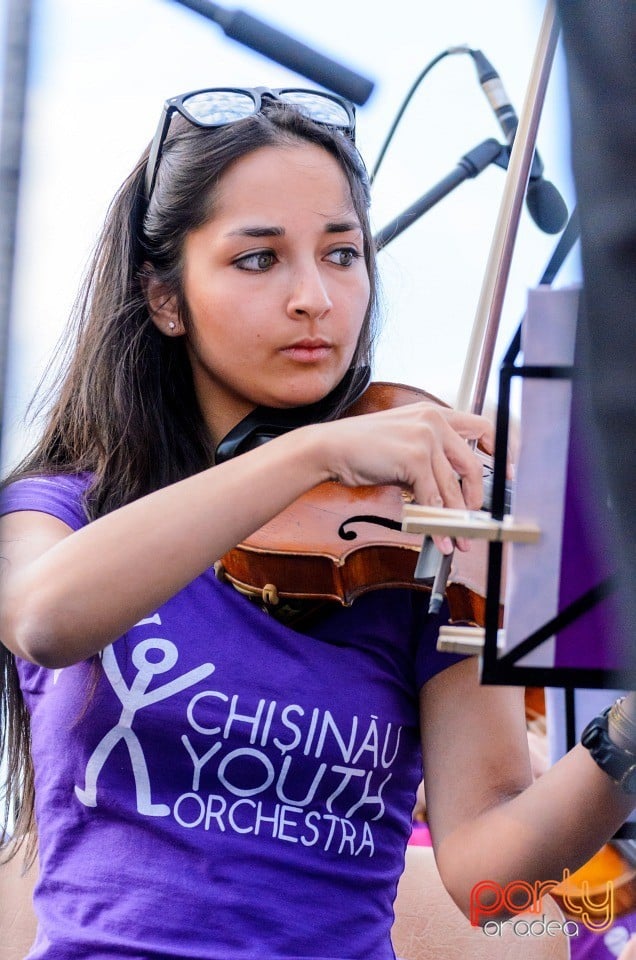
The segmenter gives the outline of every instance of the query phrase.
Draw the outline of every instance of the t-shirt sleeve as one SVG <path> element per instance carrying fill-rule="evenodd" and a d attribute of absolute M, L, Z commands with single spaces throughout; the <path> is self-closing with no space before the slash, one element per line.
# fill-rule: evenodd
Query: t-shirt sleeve
<path fill-rule="evenodd" d="M 437 642 L 440 627 L 448 622 L 449 612 L 445 603 L 437 616 L 428 613 L 429 593 L 418 593 L 414 597 L 414 613 L 417 641 L 415 663 L 417 688 L 420 689 L 431 678 L 448 667 L 465 659 L 465 655 L 445 652 L 437 650 Z"/>
<path fill-rule="evenodd" d="M 86 525 L 88 521 L 84 504 L 84 494 L 87 484 L 87 478 L 78 476 L 57 475 L 25 478 L 17 481 L 4 488 L 0 494 L 0 515 L 21 511 L 36 511 L 51 515 L 62 521 L 75 531 Z"/>

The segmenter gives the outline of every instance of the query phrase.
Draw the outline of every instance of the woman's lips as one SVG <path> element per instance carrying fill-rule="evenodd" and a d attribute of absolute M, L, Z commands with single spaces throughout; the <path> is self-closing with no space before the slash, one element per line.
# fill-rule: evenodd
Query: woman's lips
<path fill-rule="evenodd" d="M 281 353 L 295 361 L 303 363 L 309 363 L 321 361 L 331 352 L 332 348 L 331 344 L 323 340 L 311 340 L 307 339 L 293 343 L 286 347 L 281 349 Z"/>

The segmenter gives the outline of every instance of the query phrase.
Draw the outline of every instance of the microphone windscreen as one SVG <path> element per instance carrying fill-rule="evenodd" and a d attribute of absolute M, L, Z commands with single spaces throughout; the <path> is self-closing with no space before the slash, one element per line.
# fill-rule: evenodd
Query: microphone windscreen
<path fill-rule="evenodd" d="M 329 58 L 303 43 L 241 10 L 226 11 L 222 21 L 223 30 L 227 36 L 238 41 L 280 64 L 308 78 L 313 82 L 322 86 L 359 105 L 365 104 L 374 88 L 374 83 L 340 63 Z"/>
<path fill-rule="evenodd" d="M 555 234 L 561 231 L 567 222 L 568 214 L 567 206 L 556 187 L 549 181 L 542 178 L 529 181 L 526 198 L 527 207 L 534 221 L 541 230 L 549 234 Z"/>

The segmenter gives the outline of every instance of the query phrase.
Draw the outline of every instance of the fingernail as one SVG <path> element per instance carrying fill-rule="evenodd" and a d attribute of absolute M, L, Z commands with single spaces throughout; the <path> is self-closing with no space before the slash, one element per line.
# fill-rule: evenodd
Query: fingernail
<path fill-rule="evenodd" d="M 446 554 L 450 554 L 453 550 L 453 545 L 452 541 L 450 537 L 444 537 L 441 542 L 441 546 L 442 552 Z"/>

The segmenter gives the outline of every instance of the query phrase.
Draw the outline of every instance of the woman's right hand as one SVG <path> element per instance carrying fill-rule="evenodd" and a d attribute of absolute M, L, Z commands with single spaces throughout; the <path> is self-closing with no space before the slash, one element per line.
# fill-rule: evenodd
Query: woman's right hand
<path fill-rule="evenodd" d="M 426 402 L 421 402 L 393 408 L 385 411 L 347 418 L 317 426 L 323 430 L 322 448 L 327 458 L 327 470 L 330 477 L 348 486 L 400 483 L 411 491 L 417 503 L 461 509 L 479 509 L 483 501 L 483 481 L 482 462 L 466 441 L 477 441 L 490 454 L 494 448 L 494 427 L 485 417 L 457 411 Z M 466 544 L 462 542 L 457 545 L 464 548 Z"/>

